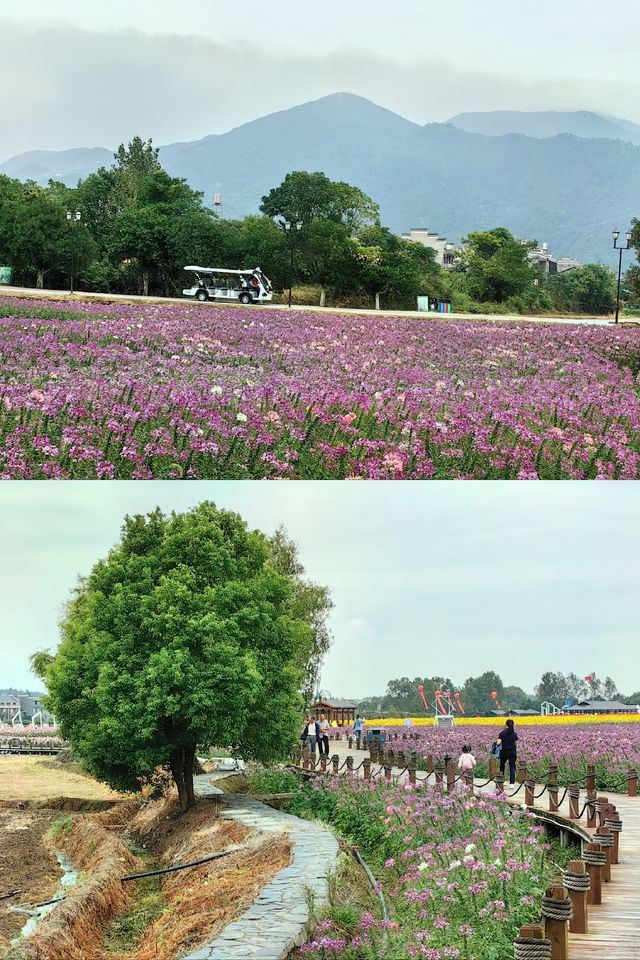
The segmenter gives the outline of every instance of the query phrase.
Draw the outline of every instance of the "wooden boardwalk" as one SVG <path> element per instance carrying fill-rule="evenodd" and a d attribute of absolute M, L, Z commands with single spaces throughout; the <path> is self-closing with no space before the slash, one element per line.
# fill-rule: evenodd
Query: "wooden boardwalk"
<path fill-rule="evenodd" d="M 619 863 L 611 867 L 611 882 L 603 883 L 602 904 L 588 906 L 588 934 L 569 934 L 569 954 L 566 960 L 640 960 L 640 798 L 607 792 L 606 796 L 616 807 L 623 824 L 619 842 Z M 353 757 L 355 770 L 370 753 L 348 748 L 348 744 L 331 741 L 329 755 L 338 754 L 341 765 L 349 755 Z M 586 817 L 579 821 L 569 821 L 569 800 L 566 796 L 558 811 L 567 828 L 572 828 L 584 836 L 591 836 L 596 831 L 586 827 Z M 548 814 L 548 796 L 545 792 L 530 810 Z M 408 782 L 408 773 L 394 766 L 391 774 L 401 782 Z M 474 785 L 484 792 L 494 792 L 495 785 L 482 786 L 484 781 L 476 780 Z M 524 787 L 513 798 L 513 804 L 524 806 Z M 507 785 L 506 792 L 507 800 L 517 787 Z M 372 763 L 372 773 L 378 773 L 381 765 Z M 584 802 L 585 793 L 581 790 L 580 810 Z M 355 775 L 362 776 L 364 771 L 360 768 Z M 426 773 L 418 771 L 418 777 L 425 777 Z M 541 787 L 536 787 L 534 793 L 538 793 Z M 435 782 L 432 775 L 428 783 Z"/>

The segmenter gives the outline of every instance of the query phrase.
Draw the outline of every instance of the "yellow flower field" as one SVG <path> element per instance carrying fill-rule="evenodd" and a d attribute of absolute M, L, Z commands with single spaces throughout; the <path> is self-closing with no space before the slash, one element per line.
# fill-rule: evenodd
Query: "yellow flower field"
<path fill-rule="evenodd" d="M 635 713 L 627 714 L 577 715 L 560 715 L 513 717 L 518 726 L 539 725 L 614 723 L 640 723 L 640 714 Z M 499 717 L 468 717 L 455 715 L 455 726 L 478 725 L 487 725 L 494 726 L 505 718 Z M 403 726 L 406 718 L 388 718 L 386 719 L 367 720 L 367 724 L 379 726 Z M 410 718 L 412 726 L 434 726 L 434 717 L 422 716 Z"/>

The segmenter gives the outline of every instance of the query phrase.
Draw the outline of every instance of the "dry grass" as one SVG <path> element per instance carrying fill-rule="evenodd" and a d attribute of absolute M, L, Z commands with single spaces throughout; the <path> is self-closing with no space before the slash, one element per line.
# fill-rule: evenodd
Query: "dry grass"
<path fill-rule="evenodd" d="M 44 805 L 48 799 L 57 797 L 78 798 L 86 800 L 117 800 L 122 796 L 88 776 L 69 770 L 66 765 L 54 766 L 49 758 L 43 757 L 6 755 L 0 757 L 0 800 L 19 801 L 41 801 Z"/>
<path fill-rule="evenodd" d="M 8 960 L 169 960 L 212 939 L 253 902 L 262 886 L 290 862 L 290 846 L 286 838 L 270 839 L 258 836 L 235 822 L 219 818 L 217 805 L 203 800 L 184 816 L 179 816 L 176 796 L 140 807 L 127 802 L 95 816 L 75 815 L 72 829 L 60 833 L 55 843 L 86 876 L 61 905 L 41 923 L 35 934 L 9 954 Z M 136 881 L 122 885 L 120 878 L 126 874 L 187 862 L 237 845 L 243 848 L 229 857 L 161 877 L 156 888 L 147 890 Z M 116 830 L 121 821 L 127 821 L 127 835 L 143 855 L 134 855 Z"/>
<path fill-rule="evenodd" d="M 138 869 L 140 863 L 119 837 L 99 826 L 93 817 L 81 816 L 75 818 L 71 829 L 60 833 L 54 842 L 56 849 L 63 851 L 84 876 L 82 882 L 70 891 L 66 899 L 47 917 L 40 923 L 37 932 L 8 954 L 7 960 L 103 960 L 101 943 L 105 926 L 116 913 L 125 907 L 132 893 L 121 881 L 121 877 Z"/>

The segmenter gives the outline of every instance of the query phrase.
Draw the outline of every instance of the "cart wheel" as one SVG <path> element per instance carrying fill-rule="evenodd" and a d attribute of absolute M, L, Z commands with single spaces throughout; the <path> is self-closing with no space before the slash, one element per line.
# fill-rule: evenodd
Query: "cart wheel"
<path fill-rule="evenodd" d="M 239 301 L 243 304 L 248 304 L 252 302 L 252 298 L 250 294 L 247 292 L 242 292 L 239 297 Z"/>
<path fill-rule="evenodd" d="M 209 301 L 208 300 L 209 298 L 207 292 L 204 290 L 199 290 L 196 295 L 196 299 L 201 302 Z"/>

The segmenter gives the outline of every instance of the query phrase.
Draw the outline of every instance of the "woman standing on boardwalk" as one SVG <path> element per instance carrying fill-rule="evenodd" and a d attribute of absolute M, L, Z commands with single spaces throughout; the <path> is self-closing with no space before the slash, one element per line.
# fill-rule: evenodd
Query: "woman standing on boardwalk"
<path fill-rule="evenodd" d="M 497 742 L 500 747 L 500 773 L 504 774 L 507 761 L 509 765 L 509 783 L 514 785 L 516 776 L 517 743 L 518 736 L 514 728 L 514 721 L 507 718 L 505 727 L 499 735 Z"/>

